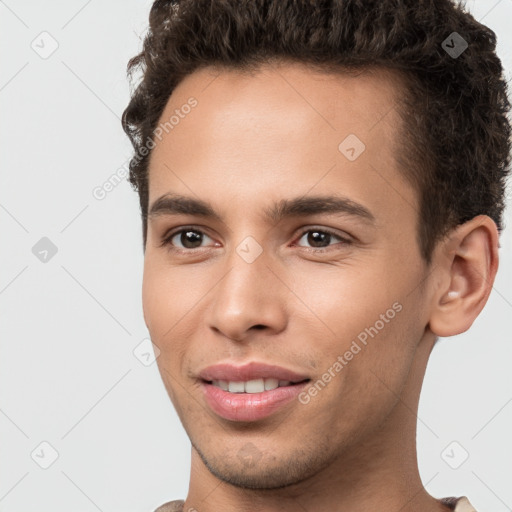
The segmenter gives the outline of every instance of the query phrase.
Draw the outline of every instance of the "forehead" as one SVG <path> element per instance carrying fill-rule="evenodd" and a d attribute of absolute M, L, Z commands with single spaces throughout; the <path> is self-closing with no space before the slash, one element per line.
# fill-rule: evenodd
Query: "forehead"
<path fill-rule="evenodd" d="M 152 152 L 149 170 L 149 205 L 161 194 L 172 192 L 209 198 L 212 203 L 244 199 L 244 205 L 273 197 L 278 200 L 287 192 L 294 196 L 314 188 L 317 193 L 341 189 L 349 196 L 364 203 L 364 194 L 375 195 L 373 200 L 379 203 L 383 185 L 393 188 L 408 187 L 399 174 L 394 156 L 400 149 L 399 129 L 401 125 L 397 103 L 401 87 L 397 76 L 385 70 L 373 69 L 357 73 L 331 73 L 315 71 L 299 63 L 267 64 L 251 72 L 210 67 L 198 70 L 185 78 L 173 92 L 160 118 L 161 136 Z M 410 190 L 402 191 L 409 196 L 415 192 Z"/>
<path fill-rule="evenodd" d="M 380 121 L 384 120 L 395 129 L 399 126 L 396 101 L 401 96 L 402 86 L 400 76 L 389 70 L 381 68 L 372 68 L 361 71 L 320 72 L 300 63 L 277 62 L 246 71 L 237 69 L 208 67 L 200 69 L 185 77 L 172 93 L 159 120 L 164 123 L 183 108 L 193 95 L 199 105 L 187 116 L 189 120 L 173 127 L 169 132 L 171 139 L 178 137 L 186 131 L 187 124 L 198 136 L 215 127 L 227 132 L 230 124 L 243 125 L 262 141 L 264 137 L 260 130 L 268 131 L 271 124 L 276 127 L 271 136 L 276 132 L 289 137 L 306 132 L 316 133 L 352 130 L 360 135 L 375 138 L 381 136 L 380 129 L 370 134 Z M 212 138 L 217 133 L 209 132 Z"/>

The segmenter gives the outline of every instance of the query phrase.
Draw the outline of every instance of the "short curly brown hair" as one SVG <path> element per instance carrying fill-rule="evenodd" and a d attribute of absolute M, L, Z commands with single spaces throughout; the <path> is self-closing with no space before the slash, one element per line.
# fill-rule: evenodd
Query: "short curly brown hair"
<path fill-rule="evenodd" d="M 139 194 L 143 228 L 143 246 L 145 250 L 147 234 L 149 143 L 170 95 L 183 78 L 202 67 L 215 66 L 241 70 L 255 68 L 272 60 L 300 62 L 320 70 L 361 70 L 378 67 L 393 71 L 402 78 L 403 88 L 400 109 L 405 128 L 401 133 L 401 151 L 395 156 L 403 175 L 420 194 L 417 238 L 423 259 L 430 265 L 435 244 L 454 227 L 480 214 L 491 216 L 501 233 L 511 146 L 510 105 L 501 62 L 496 53 L 496 35 L 492 30 L 475 20 L 462 3 L 443 0 L 156 0 L 151 9 L 142 51 L 128 62 L 127 70 L 130 81 L 135 71 L 142 71 L 142 76 L 122 117 L 122 125 L 136 152 L 131 160 L 129 181 Z M 458 55 L 449 51 L 456 43 L 464 50 Z"/>

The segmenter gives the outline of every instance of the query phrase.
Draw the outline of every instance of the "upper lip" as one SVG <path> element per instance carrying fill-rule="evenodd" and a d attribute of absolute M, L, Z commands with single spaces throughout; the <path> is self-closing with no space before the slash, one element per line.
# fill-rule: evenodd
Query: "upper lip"
<path fill-rule="evenodd" d="M 258 379 L 273 378 L 280 380 L 294 382 L 300 382 L 310 378 L 306 375 L 302 375 L 286 368 L 275 365 L 271 365 L 263 363 L 254 362 L 250 362 L 243 365 L 237 366 L 230 363 L 220 363 L 205 368 L 199 373 L 199 377 L 206 381 L 221 380 L 235 382 L 246 381 Z"/>

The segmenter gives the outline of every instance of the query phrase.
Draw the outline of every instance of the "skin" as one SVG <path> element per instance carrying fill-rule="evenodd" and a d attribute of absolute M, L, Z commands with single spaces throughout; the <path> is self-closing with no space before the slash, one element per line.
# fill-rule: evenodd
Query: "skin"
<path fill-rule="evenodd" d="M 267 64 L 251 76 L 234 70 L 201 69 L 186 77 L 173 92 L 160 120 L 166 120 L 193 95 L 199 103 L 152 150 L 149 177 L 149 203 L 170 192 L 210 202 L 222 221 L 192 215 L 160 215 L 149 218 L 143 282 L 143 314 L 152 339 L 161 351 L 157 361 L 163 382 L 192 444 L 192 464 L 189 489 L 184 508 L 203 512 L 351 510 L 418 511 L 449 510 L 424 490 L 418 471 L 415 436 L 419 395 L 429 356 L 437 336 L 450 336 L 466 331 L 485 305 L 498 267 L 498 234 L 494 222 L 483 214 L 454 229 L 436 248 L 430 267 L 421 257 L 417 241 L 418 193 L 402 178 L 393 155 L 400 149 L 398 112 L 394 108 L 400 85 L 390 74 L 376 68 L 355 76 L 314 72 L 298 63 Z M 238 364 L 252 360 L 284 366 L 318 381 L 366 327 L 373 326 L 397 301 L 402 308 L 307 404 L 295 400 L 266 419 L 250 423 L 225 421 L 208 408 L 199 387 L 198 372 L 208 365 L 228 361 Z M 376 218 L 373 225 L 353 216 L 323 213 L 271 222 L 260 213 L 280 199 L 336 194 L 365 205 Z M 356 134 L 367 148 L 352 162 L 337 149 L 348 134 Z M 250 264 L 235 251 L 248 235 L 254 238 L 264 251 Z M 195 246 L 178 232 L 165 247 L 160 245 L 171 229 L 193 225 L 204 235 Z M 313 239 L 308 230 L 332 229 L 336 236 Z M 252 454 L 252 463 L 241 455 Z M 338 235 L 352 241 L 343 244 Z"/>

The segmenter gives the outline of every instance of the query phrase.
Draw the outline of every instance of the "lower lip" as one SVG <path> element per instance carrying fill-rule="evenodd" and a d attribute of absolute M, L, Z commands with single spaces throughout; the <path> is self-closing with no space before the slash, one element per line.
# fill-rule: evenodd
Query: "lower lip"
<path fill-rule="evenodd" d="M 231 393 L 209 383 L 202 381 L 201 386 L 207 403 L 214 412 L 225 419 L 233 421 L 256 421 L 267 417 L 279 410 L 282 407 L 294 400 L 307 385 L 308 381 L 293 385 L 280 387 L 275 389 L 257 393 Z"/>

